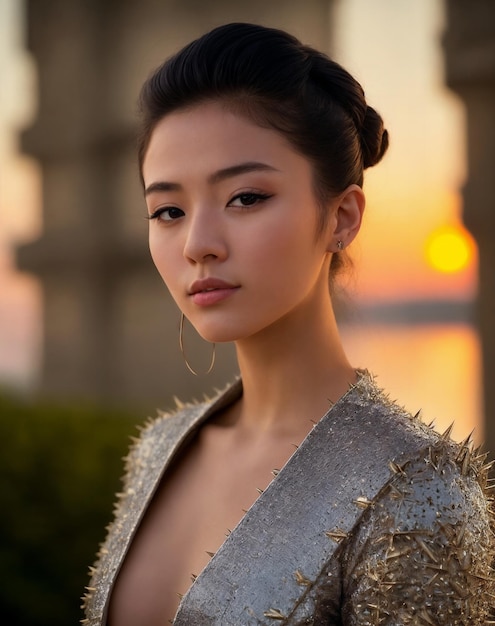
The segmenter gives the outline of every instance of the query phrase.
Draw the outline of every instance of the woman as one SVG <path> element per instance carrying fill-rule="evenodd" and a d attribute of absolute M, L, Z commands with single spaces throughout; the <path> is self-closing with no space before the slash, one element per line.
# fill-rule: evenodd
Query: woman
<path fill-rule="evenodd" d="M 244 23 L 221 26 L 186 47 L 160 67 L 143 86 L 140 167 L 150 221 L 150 248 L 154 262 L 181 311 L 208 342 L 235 341 L 241 378 L 212 401 L 183 407 L 146 425 L 128 458 L 125 485 L 86 598 L 87 624 L 112 626 L 298 624 L 329 625 L 486 624 L 494 591 L 490 568 L 493 554 L 492 515 L 484 492 L 487 470 L 467 442 L 460 446 L 430 430 L 386 398 L 366 372 L 353 369 L 344 354 L 334 317 L 329 285 L 342 262 L 343 252 L 359 232 L 364 207 L 363 170 L 381 160 L 389 141 L 380 116 L 367 105 L 360 85 L 339 65 L 284 32 Z"/>

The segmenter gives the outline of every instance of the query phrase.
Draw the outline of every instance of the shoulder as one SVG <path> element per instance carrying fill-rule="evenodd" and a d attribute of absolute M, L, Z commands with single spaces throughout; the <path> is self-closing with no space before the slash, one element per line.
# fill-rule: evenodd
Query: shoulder
<path fill-rule="evenodd" d="M 125 472 L 122 481 L 122 488 L 115 503 L 113 520 L 107 528 L 106 538 L 100 546 L 95 566 L 90 569 L 91 581 L 83 600 L 83 605 L 88 616 L 87 624 L 100 624 L 103 607 L 108 600 L 111 586 L 141 518 L 142 513 L 151 499 L 164 470 L 180 446 L 201 422 L 221 407 L 230 402 L 239 392 L 239 384 L 235 383 L 210 400 L 188 404 L 177 403 L 176 410 L 169 413 L 160 412 L 156 418 L 148 420 L 140 429 L 139 436 L 133 439 L 125 463 Z"/>
<path fill-rule="evenodd" d="M 157 445 L 163 444 L 167 440 L 172 441 L 188 431 L 199 420 L 205 412 L 208 402 L 197 402 L 184 404 L 176 400 L 176 409 L 169 412 L 159 411 L 154 418 L 148 418 L 142 425 L 138 427 L 138 436 L 132 437 L 128 455 L 126 458 L 126 470 L 130 469 L 129 465 L 132 461 L 134 457 L 142 455 L 147 457 L 152 456 L 154 449 Z"/>
<path fill-rule="evenodd" d="M 150 418 L 140 427 L 138 436 L 131 438 L 131 444 L 125 460 L 125 469 L 124 482 L 132 481 L 137 473 L 141 472 L 151 464 L 156 463 L 162 464 L 167 457 L 174 454 L 177 449 L 190 434 L 213 414 L 229 404 L 242 393 L 242 386 L 239 379 L 221 391 L 215 391 L 211 398 L 205 397 L 204 401 L 195 401 L 184 403 L 175 398 L 176 408 L 169 412 L 159 411 L 156 417 Z"/>
<path fill-rule="evenodd" d="M 139 432 L 137 437 L 132 437 L 128 453 L 125 459 L 125 471 L 124 480 L 132 480 L 135 474 L 143 470 L 147 465 L 155 460 L 162 462 L 165 456 L 173 452 L 178 445 L 202 422 L 215 400 L 208 400 L 184 404 L 176 400 L 176 409 L 169 412 L 159 411 L 157 417 L 147 419 L 143 425 L 138 428 Z"/>
<path fill-rule="evenodd" d="M 488 466 L 484 464 L 485 458 L 467 442 L 459 445 L 450 440 L 447 433 L 444 437 L 434 434 L 426 446 L 402 464 L 390 462 L 390 477 L 352 532 L 345 553 L 347 600 L 346 611 L 355 617 L 355 624 L 383 624 L 410 623 L 415 619 L 427 624 L 485 624 L 493 603 L 495 584 L 492 578 L 492 565 L 495 552 L 494 537 L 494 517 L 491 501 L 487 494 Z"/>

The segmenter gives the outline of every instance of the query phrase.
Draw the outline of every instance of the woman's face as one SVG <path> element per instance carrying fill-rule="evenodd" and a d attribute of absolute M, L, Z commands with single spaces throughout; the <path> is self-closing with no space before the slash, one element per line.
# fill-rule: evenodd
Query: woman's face
<path fill-rule="evenodd" d="M 170 114 L 160 121 L 153 132 L 143 165 L 146 199 L 150 220 L 149 242 L 153 260 L 178 306 L 206 340 L 219 342 L 240 340 L 274 328 L 307 310 L 323 297 L 328 298 L 328 273 L 332 235 L 334 209 L 329 205 L 330 216 L 326 232 L 317 236 L 318 205 L 313 190 L 312 168 L 307 159 L 295 152 L 285 138 L 275 131 L 257 126 L 245 118 L 231 112 L 219 103 L 211 102 Z"/>

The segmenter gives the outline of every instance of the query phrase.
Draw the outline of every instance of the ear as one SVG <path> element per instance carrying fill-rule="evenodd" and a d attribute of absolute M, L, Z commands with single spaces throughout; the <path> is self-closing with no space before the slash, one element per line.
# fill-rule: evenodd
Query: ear
<path fill-rule="evenodd" d="M 333 208 L 334 212 L 331 230 L 328 234 L 328 252 L 337 252 L 349 246 L 359 232 L 365 207 L 365 196 L 361 187 L 356 184 L 352 184 L 334 200 L 335 203 Z"/>

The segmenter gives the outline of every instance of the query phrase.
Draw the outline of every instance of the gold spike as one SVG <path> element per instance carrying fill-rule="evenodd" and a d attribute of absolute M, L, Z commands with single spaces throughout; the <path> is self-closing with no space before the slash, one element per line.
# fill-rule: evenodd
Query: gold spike
<path fill-rule="evenodd" d="M 279 620 L 283 620 L 287 619 L 285 615 L 282 614 L 280 610 L 271 608 L 263 613 L 264 616 L 272 619 Z"/>
<path fill-rule="evenodd" d="M 466 599 L 470 594 L 470 592 L 454 580 L 452 578 L 448 578 L 448 582 L 449 584 L 454 590 L 462 599 Z"/>
<path fill-rule="evenodd" d="M 173 398 L 174 401 L 177 409 L 179 410 L 183 409 L 185 405 L 178 397 L 179 396 L 174 395 Z"/>
<path fill-rule="evenodd" d="M 393 500 L 403 500 L 405 497 L 404 493 L 399 490 L 396 486 L 391 483 L 389 484 L 390 494 L 390 498 Z"/>
<path fill-rule="evenodd" d="M 373 543 L 376 544 L 387 542 L 392 546 L 393 542 L 393 535 L 385 534 L 386 535 L 382 535 L 374 540 Z"/>
<path fill-rule="evenodd" d="M 437 557 L 433 554 L 432 550 L 428 547 L 420 537 L 416 537 L 416 541 L 418 545 L 419 545 L 421 549 L 434 563 L 438 563 L 438 561 Z"/>
<path fill-rule="evenodd" d="M 471 453 L 468 447 L 465 448 L 466 452 L 463 459 L 461 469 L 461 475 L 465 477 L 468 473 L 470 463 L 471 459 Z"/>
<path fill-rule="evenodd" d="M 257 491 L 261 496 L 264 492 L 264 490 L 259 488 L 256 488 Z"/>
<path fill-rule="evenodd" d="M 325 535 L 336 542 L 339 543 L 348 536 L 348 533 L 339 528 L 334 529 L 336 530 L 330 531 L 325 531 Z"/>
<path fill-rule="evenodd" d="M 428 449 L 428 461 L 437 472 L 438 472 L 439 468 L 439 453 L 438 449 L 435 449 L 430 446 Z"/>
<path fill-rule="evenodd" d="M 441 439 L 444 440 L 449 440 L 454 425 L 453 421 L 448 428 L 441 434 Z"/>
<path fill-rule="evenodd" d="M 480 451 L 480 448 L 477 448 L 472 451 L 473 462 L 474 462 L 480 465 L 484 464 L 488 455 L 488 454 L 489 453 L 485 452 L 484 453 Z"/>
<path fill-rule="evenodd" d="M 457 463 L 461 463 L 465 457 L 466 453 L 468 449 L 467 447 L 460 447 L 460 448 L 455 458 L 455 460 Z"/>
<path fill-rule="evenodd" d="M 426 587 L 429 587 L 439 576 L 439 571 L 437 571 L 428 581 L 426 584 Z"/>
<path fill-rule="evenodd" d="M 185 595 L 178 592 L 176 592 L 176 594 L 179 598 L 181 601 L 183 598 L 184 596 Z"/>
<path fill-rule="evenodd" d="M 460 444 L 461 447 L 465 447 L 470 445 L 472 442 L 472 438 L 475 429 L 473 429 L 469 434 Z"/>
<path fill-rule="evenodd" d="M 461 569 L 461 571 L 466 571 L 470 569 L 471 567 L 472 561 L 470 552 L 464 551 L 462 551 L 462 553 L 458 555 L 459 564 Z"/>
<path fill-rule="evenodd" d="M 436 626 L 437 622 L 432 620 L 429 614 L 426 609 L 422 609 L 420 613 L 419 612 L 419 616 L 423 621 L 424 623 L 429 625 L 432 626 Z"/>
<path fill-rule="evenodd" d="M 442 522 L 438 522 L 438 525 L 449 542 L 455 542 L 456 545 L 459 546 L 459 544 L 456 539 L 455 531 L 453 527 L 447 524 L 443 524 Z M 466 527 L 466 523 L 464 523 L 460 530 L 459 534 L 462 536 Z"/>
<path fill-rule="evenodd" d="M 354 500 L 353 503 L 355 504 L 359 507 L 365 509 L 372 505 L 374 503 L 373 502 L 364 496 L 360 496 Z"/>
<path fill-rule="evenodd" d="M 225 534 L 226 537 L 229 537 L 232 532 L 232 530 L 228 528 L 227 527 L 227 532 Z"/>
<path fill-rule="evenodd" d="M 404 471 L 398 464 L 391 460 L 388 465 L 391 471 L 395 474 L 400 474 L 404 476 L 405 476 L 405 472 Z"/>
<path fill-rule="evenodd" d="M 392 533 L 394 537 L 403 536 L 407 537 L 420 535 L 432 537 L 434 534 L 432 530 L 421 528 L 412 529 L 401 531 L 396 531 Z"/>
<path fill-rule="evenodd" d="M 476 456 L 478 456 L 481 452 L 482 454 L 482 444 L 481 444 L 477 446 L 476 446 L 473 451 L 473 455 Z"/>
<path fill-rule="evenodd" d="M 388 561 L 392 559 L 396 559 L 400 557 L 402 557 L 408 554 L 413 550 L 410 546 L 407 546 L 401 549 L 397 549 L 394 547 L 390 548 L 394 551 L 389 551 L 385 557 L 384 561 Z"/>
<path fill-rule="evenodd" d="M 210 551 L 206 551 L 206 552 L 210 557 L 211 558 L 215 556 L 215 553 Z"/>
<path fill-rule="evenodd" d="M 195 583 L 197 578 L 197 575 L 193 574 L 191 574 L 191 577 L 192 583 Z"/>
<path fill-rule="evenodd" d="M 492 583 L 492 585 L 495 581 L 495 579 L 490 577 L 484 576 L 480 574 L 476 574 L 470 573 L 470 576 L 475 578 L 479 580 L 481 580 Z"/>
<path fill-rule="evenodd" d="M 277 477 L 280 472 L 280 469 L 276 469 L 276 468 L 272 470 L 271 473 L 274 477 Z"/>
<path fill-rule="evenodd" d="M 305 586 L 309 586 L 313 583 L 312 582 L 302 574 L 300 570 L 296 570 L 295 572 L 295 576 L 297 584 Z"/>

